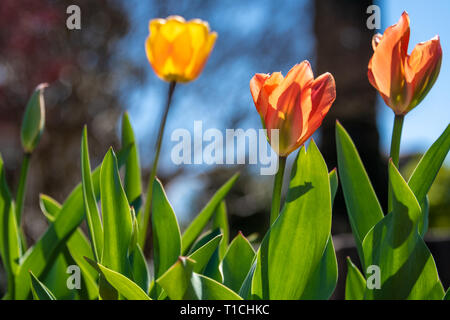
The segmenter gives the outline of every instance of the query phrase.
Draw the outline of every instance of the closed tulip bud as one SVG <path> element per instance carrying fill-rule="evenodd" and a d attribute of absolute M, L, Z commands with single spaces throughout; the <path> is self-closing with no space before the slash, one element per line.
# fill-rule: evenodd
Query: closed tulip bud
<path fill-rule="evenodd" d="M 147 57 L 156 74 L 162 79 L 169 82 L 188 82 L 197 78 L 203 69 L 212 50 L 218 33 L 211 32 L 208 23 L 199 19 L 190 20 L 186 22 L 181 16 L 170 16 L 165 19 L 154 19 L 150 21 L 149 26 L 150 34 L 146 41 L 146 51 Z"/>
<path fill-rule="evenodd" d="M 308 61 L 304 61 L 292 68 L 284 78 L 280 72 L 269 74 L 257 74 L 250 80 L 250 89 L 254 102 L 263 124 L 267 131 L 269 142 L 279 156 L 285 157 L 305 143 L 320 126 L 336 97 L 335 82 L 333 77 L 330 73 L 326 73 L 315 79 Z M 278 129 L 278 143 L 272 140 L 271 130 Z"/>
<path fill-rule="evenodd" d="M 379 34 L 375 35 L 372 42 L 374 53 L 368 65 L 368 77 L 370 82 L 378 91 L 387 105 L 394 111 L 396 115 L 405 115 L 420 103 L 425 97 L 434 84 L 439 74 L 442 60 L 442 50 L 439 37 L 437 36 L 427 42 L 419 43 L 408 56 L 408 49 L 410 34 L 410 22 L 408 14 L 404 11 L 398 23 L 386 29 L 383 35 Z"/>
<path fill-rule="evenodd" d="M 25 153 L 32 153 L 35 148 L 39 142 L 44 129 L 45 123 L 45 106 L 43 94 L 44 90 L 48 85 L 46 84 L 40 84 L 35 90 L 30 99 L 26 107 L 25 113 L 23 119 L 21 129 L 21 140 L 23 149 Z"/>

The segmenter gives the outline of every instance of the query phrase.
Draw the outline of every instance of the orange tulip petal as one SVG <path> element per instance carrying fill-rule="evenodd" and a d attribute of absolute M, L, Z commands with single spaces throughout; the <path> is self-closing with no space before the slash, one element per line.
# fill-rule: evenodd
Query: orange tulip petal
<path fill-rule="evenodd" d="M 298 86 L 299 90 L 309 85 L 310 82 L 314 79 L 311 67 L 309 62 L 305 60 L 291 68 L 291 69 L 283 80 L 282 80 L 277 88 L 273 90 L 273 91 L 269 98 L 269 104 L 273 107 L 284 113 L 289 114 L 290 112 L 289 108 L 293 106 L 289 104 L 284 105 L 278 102 L 279 97 L 290 87 L 294 81 Z"/>
<path fill-rule="evenodd" d="M 424 98 L 435 82 L 439 74 L 442 58 L 442 50 L 439 37 L 436 37 L 428 41 L 421 43 L 416 46 L 407 60 L 406 67 L 406 80 L 408 84 L 408 91 L 410 101 L 407 112 L 416 106 Z"/>
<path fill-rule="evenodd" d="M 258 110 L 258 108 L 257 103 L 260 91 L 261 91 L 263 85 L 266 80 L 271 75 L 266 74 L 258 73 L 254 75 L 250 81 L 250 89 L 251 93 L 254 103 Z"/>
<path fill-rule="evenodd" d="M 401 17 L 398 23 L 386 29 L 383 36 L 377 38 L 374 42 L 375 50 L 372 58 L 369 63 L 369 80 L 374 87 L 386 98 L 396 103 L 400 93 L 401 95 L 404 76 L 404 65 L 410 36 L 409 19 L 408 13 L 404 12 Z M 388 103 L 392 107 L 392 103 Z"/>

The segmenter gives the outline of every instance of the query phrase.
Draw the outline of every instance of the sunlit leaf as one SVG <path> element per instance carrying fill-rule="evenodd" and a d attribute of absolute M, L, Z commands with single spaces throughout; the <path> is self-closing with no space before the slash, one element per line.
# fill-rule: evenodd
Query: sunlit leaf
<path fill-rule="evenodd" d="M 97 265 L 106 279 L 122 296 L 129 300 L 151 300 L 149 296 L 135 283 L 131 280 L 125 276 L 100 264 Z"/>
<path fill-rule="evenodd" d="M 253 248 L 246 238 L 240 232 L 232 241 L 225 255 L 221 265 L 223 274 L 223 284 L 235 292 L 239 292 L 243 282 L 251 267 L 255 254 L 255 252 Z"/>
<path fill-rule="evenodd" d="M 92 248 L 97 262 L 99 262 L 102 256 L 103 246 L 103 228 L 99 211 L 97 206 L 93 183 L 92 184 L 91 170 L 89 156 L 87 134 L 87 127 L 84 126 L 81 147 L 81 158 L 82 180 L 83 197 L 85 208 L 87 222 L 91 239 Z"/>
<path fill-rule="evenodd" d="M 125 191 L 130 204 L 135 208 L 136 212 L 140 211 L 141 201 L 142 187 L 141 183 L 142 179 L 139 158 L 138 147 L 136 141 L 133 129 L 130 121 L 129 114 L 125 112 L 122 118 L 122 123 L 121 138 L 123 147 L 127 146 L 131 146 L 130 153 L 125 163 L 125 167 L 124 186 Z"/>
<path fill-rule="evenodd" d="M 17 225 L 12 198 L 6 181 L 4 164 L 1 155 L 0 158 L 0 249 L 1 259 L 7 275 L 8 287 L 8 294 L 13 298 L 15 291 L 15 276 L 17 273 L 19 268 L 18 263 L 21 253 L 19 230 Z"/>
<path fill-rule="evenodd" d="M 192 222 L 188 227 L 183 234 L 182 239 L 182 245 L 181 250 L 182 254 L 186 254 L 189 250 L 192 245 L 195 241 L 200 235 L 206 225 L 210 220 L 217 207 L 225 197 L 238 178 L 240 174 L 235 174 L 217 191 L 211 199 Z"/>
<path fill-rule="evenodd" d="M 348 215 L 360 258 L 362 259 L 362 241 L 372 227 L 383 218 L 383 212 L 374 190 L 355 146 L 349 135 L 338 121 L 336 124 L 336 137 L 337 155 L 339 174 L 345 200 Z"/>
<path fill-rule="evenodd" d="M 52 292 L 41 282 L 35 277 L 31 271 L 30 270 L 30 275 L 33 295 L 35 300 L 56 300 L 56 299 Z"/>
<path fill-rule="evenodd" d="M 418 232 L 418 226 L 421 219 L 421 208 L 415 196 L 391 160 L 389 166 L 389 176 L 391 188 L 393 192 L 393 211 L 382 219 L 367 235 L 363 242 L 365 266 L 378 266 L 380 271 L 380 288 L 375 290 L 366 286 L 365 299 L 442 299 L 444 291 L 438 275 L 434 260 L 424 241 Z M 369 283 L 371 274 L 367 273 L 366 278 Z"/>
<path fill-rule="evenodd" d="M 309 279 L 319 264 L 325 250 L 331 230 L 331 197 L 328 171 L 324 160 L 313 140 L 309 145 L 308 152 L 302 147 L 293 166 L 289 187 L 284 207 L 280 215 L 276 220 L 262 241 L 257 257 L 257 263 L 252 282 L 252 296 L 264 299 L 300 299 L 304 292 Z"/>
<path fill-rule="evenodd" d="M 347 257 L 347 273 L 345 289 L 345 300 L 364 300 L 364 293 L 366 285 L 366 281 L 361 273 L 358 268 L 354 265 L 349 257 Z"/>

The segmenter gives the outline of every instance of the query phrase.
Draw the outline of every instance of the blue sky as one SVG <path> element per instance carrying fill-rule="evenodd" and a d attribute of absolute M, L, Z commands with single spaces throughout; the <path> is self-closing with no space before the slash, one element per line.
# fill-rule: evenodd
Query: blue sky
<path fill-rule="evenodd" d="M 397 22 L 402 12 L 406 10 L 410 16 L 411 26 L 411 35 L 409 49 L 410 53 L 417 43 L 429 40 L 436 35 L 440 35 L 443 52 L 443 58 L 440 75 L 432 89 L 422 103 L 407 115 L 404 125 L 401 148 L 401 152 L 425 152 L 444 130 L 450 121 L 450 13 L 450 0 L 434 0 L 430 1 L 416 0 L 385 0 L 378 2 L 382 9 L 382 26 L 383 30 L 387 27 Z M 379 102 L 378 123 L 381 139 L 381 146 L 385 154 L 389 152 L 391 134 L 394 116 L 392 112 L 380 98 Z M 447 163 L 450 161 L 450 157 L 447 157 Z"/>
<path fill-rule="evenodd" d="M 195 82 L 178 86 L 166 129 L 158 172 L 167 172 L 175 168 L 170 159 L 170 151 L 174 144 L 170 139 L 170 133 L 177 128 L 192 130 L 194 120 L 204 120 L 205 129 L 215 127 L 224 132 L 227 118 L 237 111 L 247 110 L 250 114 L 236 125 L 240 128 L 260 128 L 261 124 L 253 105 L 248 86 L 249 80 L 254 73 L 281 71 L 285 74 L 293 64 L 308 58 L 314 66 L 314 42 L 311 0 L 282 1 L 282 6 L 274 6 L 274 0 L 244 1 L 231 2 L 219 0 L 207 4 L 215 6 L 213 12 L 201 12 L 190 10 L 189 2 L 182 2 L 167 13 L 181 15 L 188 19 L 201 18 L 208 21 L 213 29 L 219 33 L 219 38 L 203 73 Z M 396 23 L 405 9 L 411 16 L 411 29 L 410 52 L 417 43 L 431 39 L 436 33 L 440 36 L 444 54 L 440 77 L 424 101 L 410 113 L 405 121 L 401 149 L 401 153 L 425 152 L 444 130 L 450 119 L 450 62 L 447 58 L 450 51 L 450 0 L 385 0 L 378 2 L 382 9 L 382 32 L 388 26 Z M 129 55 L 146 70 L 148 77 L 145 85 L 123 95 L 124 107 L 129 110 L 132 122 L 137 135 L 142 165 L 149 166 L 153 157 L 153 148 L 162 107 L 164 103 L 167 85 L 156 77 L 149 65 L 144 52 L 144 41 L 148 34 L 148 21 L 159 16 L 158 6 L 153 1 L 129 0 L 126 6 L 130 13 L 131 30 L 122 47 L 123 53 Z M 188 166 L 186 174 L 164 186 L 178 216 L 183 217 L 193 213 L 186 206 L 186 199 L 193 197 L 204 188 L 199 173 L 208 170 L 208 166 Z M 388 155 L 394 114 L 379 98 L 377 119 L 382 151 Z M 260 43 L 261 30 L 266 33 L 268 28 L 277 34 L 276 45 L 255 60 L 252 50 L 245 50 L 245 42 Z M 237 52 L 231 62 L 221 63 L 221 53 L 233 48 L 243 46 L 242 50 Z M 303 30 L 296 34 L 296 41 L 290 41 L 290 47 L 280 43 L 291 30 Z M 271 20 L 284 22 L 268 24 Z"/>

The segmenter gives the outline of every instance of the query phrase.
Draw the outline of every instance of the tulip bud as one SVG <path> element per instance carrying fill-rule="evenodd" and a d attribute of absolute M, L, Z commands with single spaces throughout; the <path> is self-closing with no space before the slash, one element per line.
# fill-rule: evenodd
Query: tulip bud
<path fill-rule="evenodd" d="M 21 140 L 23 149 L 25 153 L 32 153 L 35 148 L 39 142 L 44 129 L 45 123 L 45 106 L 43 94 L 44 90 L 48 85 L 46 84 L 40 84 L 35 90 L 32 95 L 27 105 L 23 119 L 21 129 Z"/>

